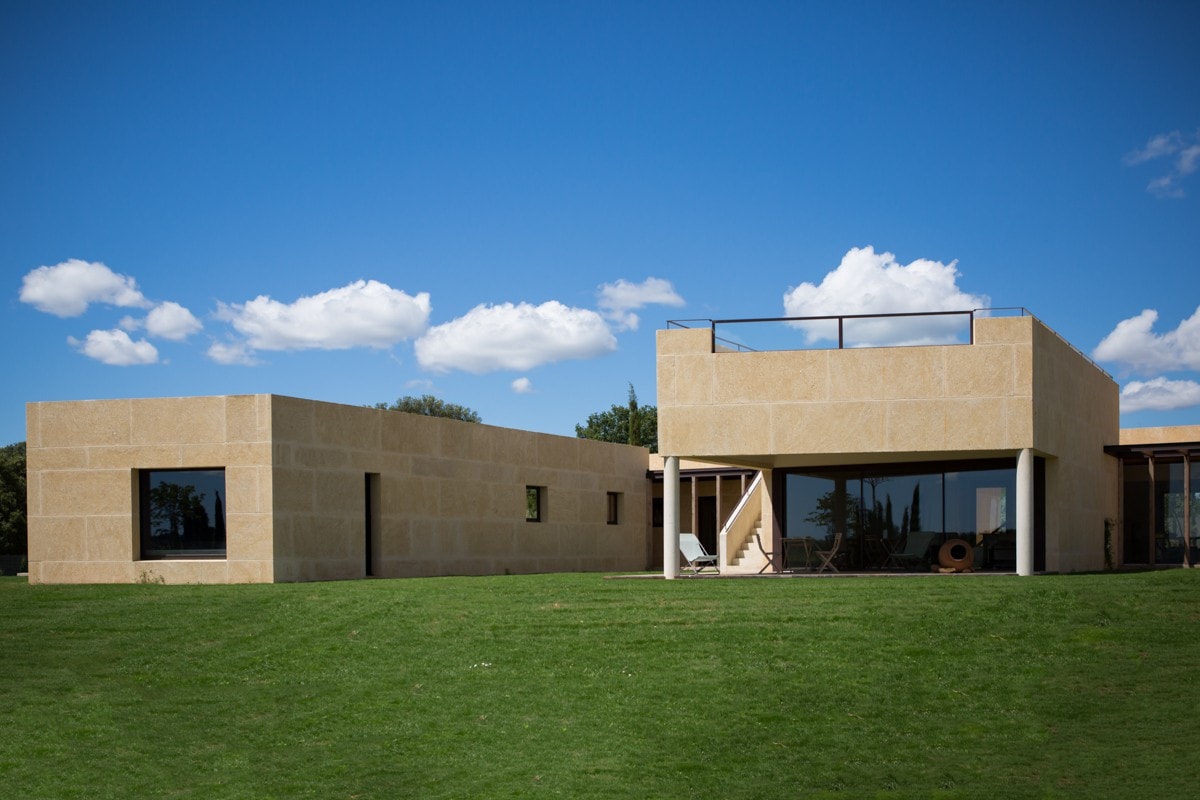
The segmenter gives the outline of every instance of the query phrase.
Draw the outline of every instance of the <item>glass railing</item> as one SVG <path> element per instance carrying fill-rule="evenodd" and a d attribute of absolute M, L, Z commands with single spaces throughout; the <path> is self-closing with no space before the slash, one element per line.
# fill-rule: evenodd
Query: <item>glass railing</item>
<path fill-rule="evenodd" d="M 859 315 L 841 315 L 714 320 L 710 319 L 670 320 L 667 327 L 696 328 L 708 325 L 712 330 L 714 352 L 834 349 L 969 344 L 973 342 L 974 318 L 1030 314 L 1025 308 L 1011 308 Z"/>

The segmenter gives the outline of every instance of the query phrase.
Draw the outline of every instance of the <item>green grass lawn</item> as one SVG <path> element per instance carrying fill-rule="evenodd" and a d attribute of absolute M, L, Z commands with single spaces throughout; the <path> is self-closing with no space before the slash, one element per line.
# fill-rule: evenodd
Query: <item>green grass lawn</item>
<path fill-rule="evenodd" d="M 1200 746 L 1200 571 L 1045 577 L 979 576 L 766 580 L 605 580 L 594 574 L 426 579 L 253 586 L 28 586 L 23 579 L 0 579 L 0 796 L 18 798 L 395 798 L 564 797 L 568 798 L 1033 797 L 1195 797 L 1192 757 Z"/>

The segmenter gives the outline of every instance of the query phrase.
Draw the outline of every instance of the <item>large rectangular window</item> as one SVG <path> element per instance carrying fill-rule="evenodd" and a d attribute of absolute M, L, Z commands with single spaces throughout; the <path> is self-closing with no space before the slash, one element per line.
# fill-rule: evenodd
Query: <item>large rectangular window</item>
<path fill-rule="evenodd" d="M 946 540 L 963 540 L 972 550 L 973 568 L 1006 571 L 1015 569 L 1015 468 L 1010 460 L 929 464 L 874 465 L 791 471 L 784 478 L 784 567 L 801 568 L 810 563 L 814 550 L 833 548 L 837 533 L 840 564 L 853 569 L 927 571 L 936 563 L 939 548 Z"/>
<path fill-rule="evenodd" d="M 139 470 L 139 496 L 141 559 L 192 558 L 224 558 L 226 554 L 226 525 L 223 495 L 225 491 L 225 474 L 223 469 L 193 469 L 189 470 Z"/>
<path fill-rule="evenodd" d="M 1151 477 L 1148 461 L 1127 457 L 1124 468 L 1123 492 L 1124 544 L 1122 559 L 1125 564 L 1183 564 L 1184 547 L 1190 547 L 1189 559 L 1192 564 L 1200 562 L 1200 464 L 1193 460 L 1190 465 L 1191 487 L 1184 487 L 1184 464 L 1182 459 L 1154 458 L 1154 469 Z M 1188 532 L 1184 530 L 1184 503 L 1188 504 Z"/>

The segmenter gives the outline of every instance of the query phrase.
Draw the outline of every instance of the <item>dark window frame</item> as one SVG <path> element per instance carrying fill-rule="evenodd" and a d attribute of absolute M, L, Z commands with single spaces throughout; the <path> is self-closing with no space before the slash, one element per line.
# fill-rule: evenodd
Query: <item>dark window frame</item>
<path fill-rule="evenodd" d="M 225 560 L 228 555 L 227 515 L 222 495 L 226 492 L 225 467 L 197 467 L 193 468 L 137 469 L 138 549 L 139 560 Z M 213 489 L 214 497 L 208 499 L 207 492 L 197 492 L 194 483 L 169 484 L 186 487 L 199 496 L 195 499 L 186 498 L 192 505 L 192 514 L 182 511 L 168 523 L 174 528 L 178 525 L 179 531 L 172 530 L 170 535 L 180 540 L 180 547 L 165 547 L 155 541 L 154 525 L 155 521 L 154 490 L 170 482 L 155 482 L 156 476 L 205 474 L 205 489 Z M 195 526 L 200 518 L 209 523 L 204 527 L 212 532 L 206 538 L 198 540 L 198 530 L 188 531 L 189 526 Z M 219 489 L 212 484 L 219 473 Z M 193 546 L 201 540 L 208 546 L 200 547 Z M 197 511 L 203 514 L 201 518 L 194 516 Z"/>
<path fill-rule="evenodd" d="M 788 475 L 807 475 L 821 473 L 829 477 L 841 477 L 850 482 L 859 484 L 858 491 L 849 494 L 859 509 L 865 508 L 861 485 L 866 477 L 905 477 L 920 474 L 940 474 L 942 483 L 940 494 L 941 512 L 941 530 L 935 538 L 935 544 L 958 535 L 958 531 L 947 529 L 947 499 L 946 476 L 953 473 L 971 473 L 997 470 L 1012 471 L 1015 479 L 1016 457 L 992 457 L 977 459 L 957 459 L 886 463 L 862 463 L 826 466 L 796 467 L 775 470 L 774 475 L 777 482 L 777 517 L 781 523 L 780 534 L 784 542 L 788 541 L 787 521 L 789 497 L 786 484 Z M 1034 489 L 1035 517 L 1034 544 L 1035 569 L 1045 569 L 1045 513 L 1044 462 L 1035 461 L 1035 485 Z M 1015 490 L 1009 514 L 1015 513 Z M 848 547 L 855 547 L 856 534 L 852 536 Z M 1009 571 L 1005 565 L 996 571 Z M 866 543 L 860 541 L 858 547 Z"/>
<path fill-rule="evenodd" d="M 620 525 L 620 519 L 621 493 L 617 492 L 607 492 L 607 524 L 612 525 Z"/>
<path fill-rule="evenodd" d="M 546 487 L 540 486 L 526 485 L 526 522 L 531 522 L 535 523 L 544 521 L 545 493 Z"/>

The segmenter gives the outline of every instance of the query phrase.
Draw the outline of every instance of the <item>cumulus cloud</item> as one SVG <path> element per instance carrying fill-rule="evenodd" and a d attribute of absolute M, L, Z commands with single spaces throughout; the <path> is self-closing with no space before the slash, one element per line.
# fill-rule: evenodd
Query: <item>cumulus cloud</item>
<path fill-rule="evenodd" d="M 514 393 L 521 394 L 528 394 L 534 391 L 533 385 L 531 381 L 528 377 L 521 377 L 511 382 L 511 387 Z"/>
<path fill-rule="evenodd" d="M 122 366 L 152 364 L 158 362 L 158 353 L 155 347 L 144 339 L 134 342 L 125 331 L 117 329 L 111 330 L 94 330 L 89 333 L 85 340 L 81 341 L 72 337 L 68 337 L 69 344 L 85 355 L 108 365 Z"/>
<path fill-rule="evenodd" d="M 836 269 L 826 274 L 820 285 L 805 282 L 788 290 L 783 297 L 785 314 L 790 317 L 903 313 L 937 311 L 963 311 L 987 307 L 990 303 L 988 296 L 969 294 L 958 287 L 957 260 L 947 264 L 922 258 L 902 266 L 890 252 L 876 253 L 872 246 L 849 249 Z M 903 319 L 848 321 L 845 330 L 847 346 L 865 346 L 875 344 L 932 344 L 951 341 L 963 330 L 964 322 L 951 316 Z M 836 324 L 799 324 L 809 345 L 824 339 L 837 339 Z"/>
<path fill-rule="evenodd" d="M 1162 334 L 1155 333 L 1153 329 L 1159 314 L 1155 309 L 1144 309 L 1139 315 L 1121 321 L 1095 348 L 1092 355 L 1098 361 L 1122 363 L 1130 371 L 1143 374 L 1159 371 L 1200 369 L 1200 306 L 1191 317 L 1182 321 L 1176 329 Z"/>
<path fill-rule="evenodd" d="M 1157 377 L 1147 381 L 1131 381 L 1122 388 L 1120 399 L 1121 412 L 1128 413 L 1146 410 L 1165 411 L 1200 406 L 1200 383 L 1189 380 L 1172 380 L 1162 377 Z"/>
<path fill-rule="evenodd" d="M 261 363 L 254 355 L 253 351 L 243 342 L 213 342 L 206 353 L 208 358 L 219 364 L 229 365 L 254 366 Z"/>
<path fill-rule="evenodd" d="M 599 289 L 598 305 L 606 317 L 614 321 L 620 328 L 636 330 L 639 323 L 639 317 L 631 311 L 652 304 L 678 306 L 684 305 L 684 299 L 678 295 L 669 281 L 662 279 L 651 277 L 637 285 L 620 279 L 614 284 L 603 284 Z"/>
<path fill-rule="evenodd" d="M 477 306 L 460 318 L 431 328 L 414 343 L 418 362 L 425 368 L 440 372 L 456 369 L 477 374 L 497 370 L 528 370 L 540 365 L 567 359 L 590 358 L 616 350 L 616 340 L 604 319 L 595 311 L 568 307 L 556 301 L 550 301 L 537 306 L 526 303 Z"/>
<path fill-rule="evenodd" d="M 19 299 L 41 311 L 61 317 L 74 317 L 83 314 L 91 303 L 101 303 L 121 307 L 149 307 L 149 303 L 137 288 L 136 281 L 131 277 L 115 273 L 103 263 L 71 259 L 52 266 L 40 266 L 24 276 Z"/>
<path fill-rule="evenodd" d="M 249 348 L 261 350 L 345 349 L 355 347 L 385 348 L 421 333 L 426 327 L 430 309 L 429 293 L 419 293 L 414 297 L 380 282 L 359 280 L 344 287 L 301 298 L 290 304 L 285 304 L 263 295 L 243 304 L 219 304 L 217 317 L 230 323 L 246 340 Z"/>
<path fill-rule="evenodd" d="M 177 303 L 168 301 L 155 306 L 143 321 L 129 316 L 123 317 L 118 324 L 125 331 L 135 331 L 145 328 L 151 336 L 177 341 L 183 341 L 190 335 L 202 329 L 202 324 L 189 310 Z"/>
<path fill-rule="evenodd" d="M 1182 179 L 1200 169 L 1200 130 L 1190 134 L 1185 134 L 1178 131 L 1155 135 L 1149 139 L 1146 145 L 1127 154 L 1123 159 L 1125 164 L 1130 167 L 1165 158 L 1169 163 L 1168 172 L 1151 180 L 1147 185 L 1147 191 L 1159 197 L 1170 198 L 1185 198 L 1185 192 L 1181 185 Z"/>
<path fill-rule="evenodd" d="M 168 301 L 159 304 L 150 311 L 145 321 L 146 329 L 149 335 L 175 341 L 181 341 L 202 328 L 202 324 L 189 310 L 178 303 Z"/>

